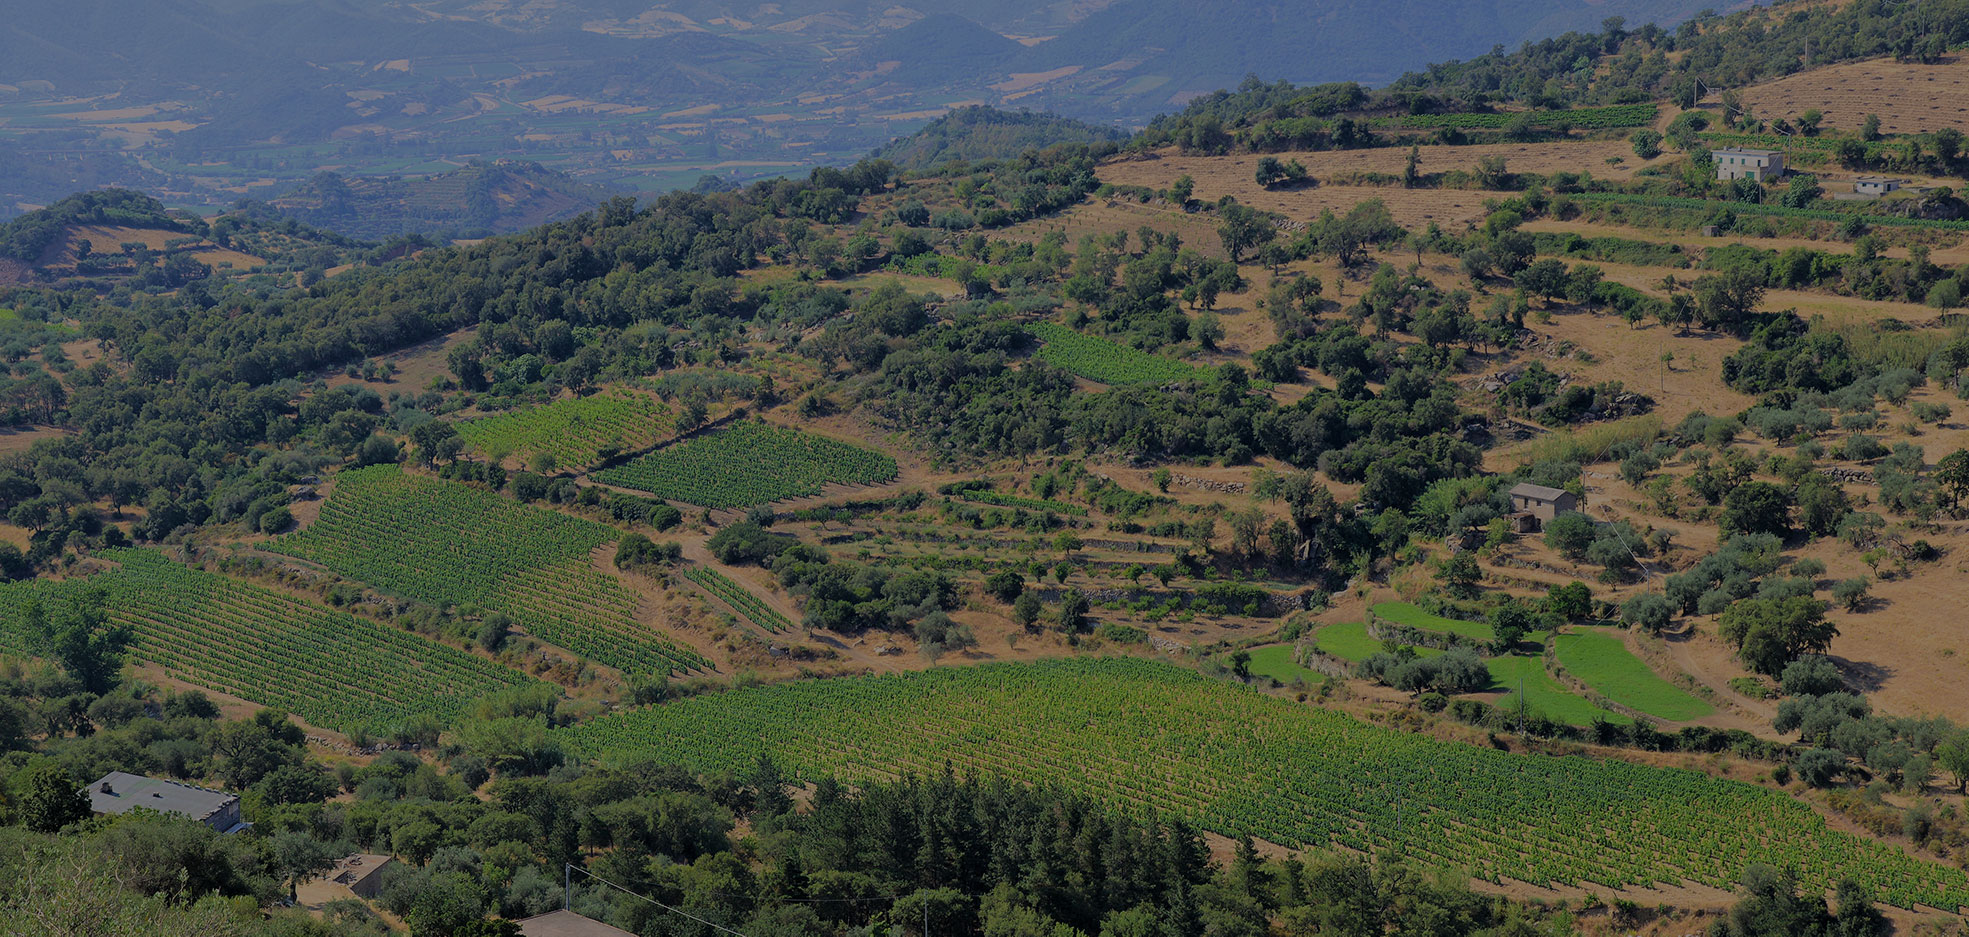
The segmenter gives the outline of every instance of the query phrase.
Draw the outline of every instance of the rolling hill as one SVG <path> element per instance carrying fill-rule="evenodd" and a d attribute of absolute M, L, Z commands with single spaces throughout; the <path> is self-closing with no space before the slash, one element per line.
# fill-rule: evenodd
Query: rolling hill
<path fill-rule="evenodd" d="M 536 164 L 502 161 L 494 163 L 475 163 L 455 171 L 420 177 L 378 177 L 348 178 L 327 171 L 271 201 L 277 209 L 305 223 L 355 237 L 376 240 L 414 233 L 471 237 L 510 232 L 569 217 L 597 206 L 610 192 L 587 185 Z"/>

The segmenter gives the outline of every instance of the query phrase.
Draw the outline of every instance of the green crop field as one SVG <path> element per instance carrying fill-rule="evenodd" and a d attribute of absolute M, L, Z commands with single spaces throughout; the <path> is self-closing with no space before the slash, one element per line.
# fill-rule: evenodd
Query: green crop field
<path fill-rule="evenodd" d="M 590 552 L 621 535 L 613 527 L 518 503 L 464 484 L 407 474 L 394 464 L 343 471 L 318 519 L 300 532 L 277 539 L 269 548 L 307 560 L 385 592 L 438 605 L 473 605 L 511 615 L 528 633 L 601 664 L 635 672 L 660 673 L 706 666 L 700 655 L 665 640 L 634 618 L 639 598 L 613 577 L 590 565 Z"/>
<path fill-rule="evenodd" d="M 1028 326 L 1027 330 L 1044 344 L 1033 356 L 1087 380 L 1110 385 L 1177 382 L 1209 379 L 1210 371 L 1159 355 L 1147 353 L 1102 337 L 1087 335 L 1059 324 L 1042 322 Z"/>
<path fill-rule="evenodd" d="M 558 468 L 586 468 L 616 453 L 638 450 L 653 445 L 671 430 L 672 421 L 668 410 L 649 396 L 620 388 L 591 396 L 556 400 L 548 404 L 456 424 L 468 446 L 479 453 L 508 452 L 526 461 L 538 452 L 552 455 Z"/>
<path fill-rule="evenodd" d="M 182 566 L 151 550 L 128 549 L 104 554 L 119 567 L 79 580 L 40 580 L 0 586 L 0 649 L 19 654 L 34 653 L 33 639 L 18 632 L 25 603 L 38 599 L 45 604 L 99 585 L 104 591 L 111 619 L 131 626 L 137 638 L 131 656 L 156 663 L 177 678 L 213 690 L 294 712 L 313 724 L 339 730 L 386 731 L 416 714 L 430 714 L 447 723 L 479 697 L 531 681 L 508 668 L 395 628 L 302 601 L 279 592 Z"/>
<path fill-rule="evenodd" d="M 1729 890 L 1751 861 L 1796 867 L 1810 890 L 1829 890 L 1842 876 L 1856 879 L 1889 903 L 1955 908 L 1969 902 L 1969 874 L 1830 828 L 1810 807 L 1774 791 L 1691 772 L 1585 758 L 1513 754 L 1372 726 L 1347 716 L 1204 678 L 1195 671 L 1140 659 L 1073 659 L 1041 663 L 942 668 L 916 674 L 799 681 L 702 696 L 595 720 L 560 732 L 572 751 L 606 760 L 676 762 L 701 770 L 743 771 L 765 752 L 806 778 L 831 773 L 852 781 L 959 769 L 1083 791 L 1117 806 L 1179 816 L 1220 834 L 1248 834 L 1289 846 L 1341 846 L 1364 851 L 1395 847 L 1422 863 L 1539 884 L 1591 882 L 1614 888 L 1691 882 Z"/>
<path fill-rule="evenodd" d="M 899 472 L 895 461 L 887 455 L 833 439 L 751 420 L 740 422 L 678 444 L 662 448 L 632 462 L 595 474 L 602 483 L 645 491 L 659 497 L 715 508 L 745 507 L 787 498 L 819 494 L 828 483 L 871 484 L 893 480 Z"/>
<path fill-rule="evenodd" d="M 1362 661 L 1384 649 L 1382 642 L 1367 633 L 1366 623 L 1352 622 L 1325 626 L 1316 633 L 1315 646 L 1319 651 L 1332 656 L 1356 662 Z M 1443 653 L 1435 648 L 1417 647 L 1416 651 L 1419 657 L 1435 656 Z"/>
<path fill-rule="evenodd" d="M 1294 659 L 1294 644 L 1275 644 L 1250 649 L 1249 671 L 1255 676 L 1269 678 L 1288 685 L 1295 680 L 1304 680 L 1312 684 L 1325 680 L 1324 675 L 1300 665 Z"/>
<path fill-rule="evenodd" d="M 1627 717 L 1599 707 L 1563 687 L 1547 670 L 1542 658 L 1515 655 L 1491 658 L 1487 662 L 1495 689 L 1507 691 L 1507 695 L 1494 704 L 1509 717 L 1519 711 L 1520 687 L 1527 711 L 1541 714 L 1550 719 L 1572 725 L 1586 726 L 1598 719 L 1613 723 L 1625 724 L 1632 721 Z"/>
<path fill-rule="evenodd" d="M 1371 610 L 1374 615 L 1393 623 L 1423 630 L 1457 635 L 1489 643 L 1497 638 L 1489 623 L 1458 620 L 1431 614 L 1406 602 L 1383 602 L 1373 606 Z"/>
<path fill-rule="evenodd" d="M 1670 721 L 1685 721 L 1713 714 L 1714 707 L 1662 678 L 1626 648 L 1619 635 L 1604 629 L 1594 629 L 1559 635 L 1556 640 L 1555 654 L 1566 671 L 1609 700 L 1637 711 Z"/>
<path fill-rule="evenodd" d="M 685 571 L 685 577 L 725 602 L 760 628 L 773 633 L 791 630 L 793 624 L 783 615 L 745 588 L 719 571 L 708 567 L 694 566 Z"/>

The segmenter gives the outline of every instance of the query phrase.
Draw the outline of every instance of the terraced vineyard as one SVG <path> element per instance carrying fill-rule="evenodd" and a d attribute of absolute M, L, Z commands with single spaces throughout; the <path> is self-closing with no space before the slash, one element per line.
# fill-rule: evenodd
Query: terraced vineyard
<path fill-rule="evenodd" d="M 604 483 L 648 492 L 660 498 L 677 500 L 712 508 L 746 507 L 792 497 L 819 495 L 827 483 L 872 484 L 893 480 L 900 470 L 888 455 L 829 438 L 749 419 L 681 443 L 656 450 L 632 462 L 595 474 L 595 478 Z"/>
<path fill-rule="evenodd" d="M 703 657 L 664 639 L 634 618 L 640 599 L 619 581 L 589 564 L 591 551 L 621 535 L 608 526 L 525 505 L 462 484 L 407 474 L 394 464 L 342 471 L 318 519 L 300 532 L 278 539 L 268 548 L 304 559 L 383 591 L 439 605 L 472 605 L 509 614 L 533 635 L 599 663 L 629 671 L 658 673 L 706 667 Z"/>
<path fill-rule="evenodd" d="M 53 600 L 95 585 L 106 589 L 111 619 L 131 625 L 137 637 L 132 656 L 155 663 L 186 682 L 293 712 L 315 725 L 346 731 L 384 732 L 416 714 L 430 714 L 448 723 L 476 698 L 531 681 L 510 669 L 395 628 L 305 602 L 279 592 L 186 567 L 150 550 L 118 550 L 104 555 L 120 568 L 79 580 L 41 580 L 0 586 L 0 648 L 12 653 L 31 653 L 27 638 L 17 632 L 21 609 L 29 599 Z"/>
<path fill-rule="evenodd" d="M 503 452 L 515 455 L 525 461 L 541 451 L 552 455 L 558 468 L 579 468 L 595 464 L 613 452 L 633 451 L 653 445 L 670 432 L 673 423 L 668 409 L 647 395 L 619 388 L 591 396 L 561 399 L 545 405 L 457 423 L 458 430 L 469 446 L 479 453 Z"/>
<path fill-rule="evenodd" d="M 1044 322 L 1028 325 L 1027 331 L 1044 344 L 1033 356 L 1087 380 L 1109 385 L 1154 384 L 1208 379 L 1211 371 L 1159 355 L 1151 354 L 1105 338 L 1085 334 L 1056 323 Z"/>
<path fill-rule="evenodd" d="M 686 570 L 685 577 L 724 601 L 760 628 L 775 633 L 790 630 L 793 624 L 783 615 L 769 606 L 748 590 L 717 570 L 702 566 L 693 566 Z"/>
<path fill-rule="evenodd" d="M 703 770 L 743 770 L 765 751 L 808 778 L 830 772 L 853 780 L 939 772 L 945 766 L 1082 791 L 1119 806 L 1181 816 L 1222 834 L 1246 833 L 1290 846 L 1340 845 L 1359 850 L 1397 847 L 1418 862 L 1539 884 L 1595 883 L 1614 888 L 1693 882 L 1728 890 L 1751 861 L 1797 867 L 1808 888 L 1829 890 L 1839 877 L 1855 878 L 1889 903 L 1954 909 L 1969 902 L 1969 875 L 1830 828 L 1811 808 L 1776 792 L 1691 772 L 1584 758 L 1517 755 L 1371 726 L 1347 716 L 1210 680 L 1190 670 L 1138 659 L 1078 659 L 937 669 L 911 675 L 800 681 L 698 697 L 605 718 L 562 732 L 572 750 L 600 758 L 670 760 Z"/>

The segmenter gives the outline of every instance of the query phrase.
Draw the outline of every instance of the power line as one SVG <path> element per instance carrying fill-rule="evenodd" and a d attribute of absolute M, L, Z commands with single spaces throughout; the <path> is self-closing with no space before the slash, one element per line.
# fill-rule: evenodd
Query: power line
<path fill-rule="evenodd" d="M 677 914 L 735 937 L 749 937 L 740 932 L 663 903 L 596 876 L 587 870 L 579 868 L 571 863 L 566 863 L 564 877 L 567 882 L 568 893 L 564 901 L 564 910 L 572 910 L 565 906 L 571 898 L 571 872 L 578 871 L 600 883 L 623 893 L 647 902 L 661 909 Z"/>

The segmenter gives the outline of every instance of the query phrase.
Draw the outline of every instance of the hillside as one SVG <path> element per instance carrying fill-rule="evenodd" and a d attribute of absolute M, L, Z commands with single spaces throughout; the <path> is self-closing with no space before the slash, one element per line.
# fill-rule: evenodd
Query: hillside
<path fill-rule="evenodd" d="M 573 216 L 600 203 L 609 194 L 605 189 L 583 184 L 535 163 L 475 163 L 454 171 L 419 177 L 344 177 L 331 172 L 320 173 L 306 183 L 269 200 L 274 207 L 304 223 L 359 238 L 378 240 L 409 234 L 461 237 L 475 237 L 511 232 Z"/>
<path fill-rule="evenodd" d="M 980 106 L 960 108 L 934 121 L 927 126 L 876 151 L 873 157 L 889 160 L 904 170 L 922 169 L 952 160 L 995 160 L 1015 157 L 1027 151 L 1063 144 L 1120 143 L 1128 138 L 1120 131 L 1041 112 L 1011 112 Z"/>
<path fill-rule="evenodd" d="M 1625 937 L 1952 934 L 1968 911 L 1969 561 L 1969 149 L 1949 119 L 1951 56 L 1872 54 L 1906 10 L 1812 4 L 1794 21 L 1730 13 L 1675 32 L 1616 24 L 1410 75 L 1393 87 L 1251 79 L 1196 97 L 1127 139 L 1051 115 L 966 107 L 862 161 L 668 193 L 482 239 L 350 242 L 250 201 L 206 222 L 136 192 L 85 192 L 0 228 L 0 246 L 37 264 L 36 279 L 0 287 L 0 663 L 0 870 L 33 850 L 118 884 L 0 881 L 0 916 L 84 889 L 119 907 L 140 893 L 256 926 L 291 895 L 328 937 L 485 936 L 560 909 L 646 935 L 699 927 L 741 934 L 1176 937 L 1316 933 Z M 792 4 L 742 14 L 709 0 L 664 7 L 442 1 L 422 6 L 511 30 L 586 29 L 606 39 L 728 50 L 769 16 L 802 57 L 860 21 L 962 34 L 999 12 Z M 316 176 L 296 207 L 365 221 L 520 205 L 556 192 L 554 169 L 484 162 L 454 172 Z M 111 768 L 236 792 L 252 829 L 233 834 L 142 815 L 81 824 Z M 1021 58 L 1122 3 L 1026 11 Z M 1811 121 L 1782 103 L 1877 79 L 1895 116 L 1867 121 L 1856 90 Z M 1853 62 L 1794 70 L 1788 44 L 1847 23 Z M 370 898 L 332 872 L 348 854 L 396 865 Z M 721 134 L 740 125 L 721 99 L 663 119 Z M 1789 171 L 1753 177 L 1731 148 L 1778 149 Z M 1747 67 L 1729 89 L 1677 91 L 1726 61 Z M 197 257 L 217 248 L 268 261 L 235 277 Z M 100 242 L 125 247 L 88 276 Z"/>

